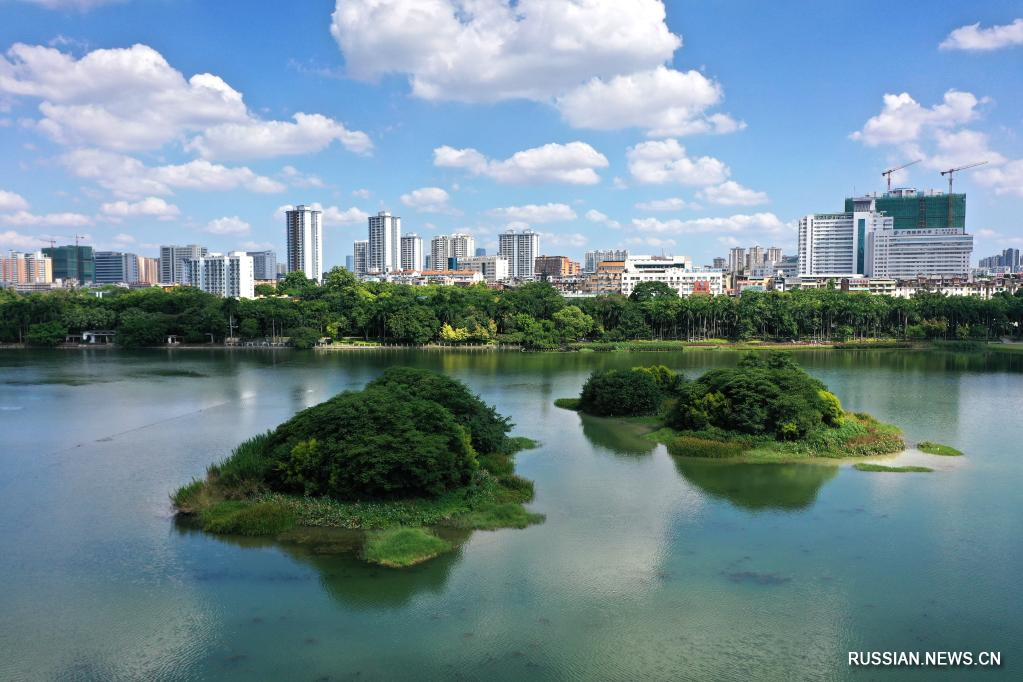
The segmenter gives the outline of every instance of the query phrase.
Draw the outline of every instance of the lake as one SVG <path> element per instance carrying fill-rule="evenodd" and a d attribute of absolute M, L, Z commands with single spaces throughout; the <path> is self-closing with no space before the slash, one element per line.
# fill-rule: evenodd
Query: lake
<path fill-rule="evenodd" d="M 991 679 L 1019 676 L 1023 654 L 1023 354 L 980 355 L 906 351 L 808 351 L 796 353 L 799 364 L 829 385 L 847 407 L 902 426 L 909 441 L 932 440 L 962 449 L 966 457 L 945 458 L 909 451 L 894 461 L 935 467 L 932 474 L 882 474 L 829 465 L 729 465 L 679 460 L 632 432 L 552 406 L 554 398 L 574 396 L 593 369 L 662 363 L 691 374 L 737 362 L 738 353 L 710 350 L 679 353 L 556 354 L 427 352 L 159 351 L 133 353 L 102 351 L 0 351 L 0 680 L 381 680 L 414 679 L 700 680 Z M 430 367 L 460 378 L 517 424 L 513 433 L 538 439 L 542 446 L 517 455 L 517 471 L 537 485 L 531 510 L 545 513 L 547 522 L 527 529 L 474 533 L 457 552 L 402 572 L 370 566 L 348 555 L 322 555 L 304 547 L 204 535 L 175 522 L 167 496 L 245 439 L 344 389 L 358 388 L 393 363 Z M 993 651 L 1002 653 L 1002 668 L 848 668 L 848 651 Z"/>

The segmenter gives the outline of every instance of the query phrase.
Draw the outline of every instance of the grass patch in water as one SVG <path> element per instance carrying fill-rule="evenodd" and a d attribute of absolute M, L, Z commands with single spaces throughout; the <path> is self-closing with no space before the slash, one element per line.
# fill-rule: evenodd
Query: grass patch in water
<path fill-rule="evenodd" d="M 275 502 L 222 501 L 205 508 L 199 516 L 204 530 L 215 533 L 254 536 L 276 536 L 294 526 L 296 519 L 294 513 L 285 505 Z"/>
<path fill-rule="evenodd" d="M 740 457 L 745 450 L 741 443 L 715 440 L 683 435 L 670 440 L 667 445 L 670 454 L 677 456 L 710 458 L 717 459 Z"/>
<path fill-rule="evenodd" d="M 908 473 L 924 473 L 933 472 L 932 468 L 920 466 L 891 466 L 869 463 L 857 463 L 852 466 L 857 470 L 868 472 Z"/>
<path fill-rule="evenodd" d="M 543 522 L 546 517 L 542 514 L 528 512 L 520 503 L 508 502 L 490 506 L 470 512 L 454 519 L 454 525 L 464 528 L 483 530 L 493 530 L 503 528 L 524 528 L 531 525 Z"/>
<path fill-rule="evenodd" d="M 389 567 L 398 568 L 411 566 L 433 558 L 452 549 L 452 544 L 438 537 L 424 528 L 399 527 L 391 529 L 373 532 L 368 535 L 362 555 L 367 561 Z"/>
<path fill-rule="evenodd" d="M 918 443 L 917 448 L 923 452 L 934 455 L 947 456 L 963 456 L 963 452 L 953 447 L 928 441 L 925 441 Z"/>
<path fill-rule="evenodd" d="M 580 408 L 581 399 L 577 398 L 559 398 L 554 400 L 555 407 L 556 406 L 563 409 L 578 411 Z"/>

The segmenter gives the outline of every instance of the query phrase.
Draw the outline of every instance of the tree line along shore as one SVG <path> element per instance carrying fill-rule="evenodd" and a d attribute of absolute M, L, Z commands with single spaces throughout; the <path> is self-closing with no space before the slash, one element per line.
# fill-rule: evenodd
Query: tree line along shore
<path fill-rule="evenodd" d="M 870 344 L 871 348 L 918 342 L 944 342 L 966 346 L 1007 338 L 1023 340 L 1023 293 L 997 294 L 987 300 L 922 293 L 910 299 L 826 289 L 783 292 L 746 291 L 739 298 L 702 295 L 682 297 L 660 282 L 643 283 L 628 297 L 612 295 L 568 299 L 547 283 L 535 282 L 497 291 L 483 286 L 418 286 L 360 281 L 343 268 L 333 268 L 319 285 L 300 273 L 291 273 L 276 286 L 260 285 L 256 299 L 224 299 L 190 287 L 133 289 L 65 290 L 26 294 L 0 289 L 0 343 L 52 347 L 92 329 L 112 332 L 116 345 L 129 348 L 163 346 L 170 337 L 186 344 L 220 343 L 229 338 L 246 344 L 284 338 L 295 347 L 308 348 L 327 338 L 352 346 L 378 344 L 468 346 L 511 345 L 531 350 L 623 348 L 641 350 L 672 349 L 682 342 L 718 344 Z"/>

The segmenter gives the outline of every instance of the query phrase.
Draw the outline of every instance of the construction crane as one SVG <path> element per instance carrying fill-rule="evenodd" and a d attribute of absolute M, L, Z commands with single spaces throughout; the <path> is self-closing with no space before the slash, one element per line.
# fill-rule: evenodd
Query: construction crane
<path fill-rule="evenodd" d="M 882 176 L 887 178 L 887 189 L 889 193 L 892 188 L 891 181 L 891 177 L 894 172 L 898 171 L 921 162 L 923 159 L 918 159 L 911 162 L 905 164 L 901 166 L 894 168 L 888 169 L 882 172 Z"/>
<path fill-rule="evenodd" d="M 939 173 L 943 176 L 948 175 L 948 195 L 947 224 L 948 228 L 953 226 L 953 199 L 952 195 L 953 189 L 953 178 L 955 173 L 960 171 L 977 167 L 989 162 L 985 161 L 977 162 L 958 167 L 948 169 Z"/>

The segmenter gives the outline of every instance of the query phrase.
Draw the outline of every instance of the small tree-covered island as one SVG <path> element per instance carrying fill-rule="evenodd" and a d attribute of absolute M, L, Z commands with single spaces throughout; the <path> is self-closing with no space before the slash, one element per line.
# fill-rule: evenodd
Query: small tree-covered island
<path fill-rule="evenodd" d="M 788 354 L 776 352 L 763 356 L 751 354 L 744 356 L 736 367 L 710 370 L 692 381 L 664 366 L 598 371 L 587 380 L 578 399 L 559 399 L 557 405 L 601 417 L 643 418 L 656 427 L 648 437 L 666 444 L 670 453 L 675 456 L 756 461 L 795 461 L 819 458 L 848 458 L 892 454 L 906 449 L 900 429 L 880 422 L 868 414 L 845 412 L 838 398 L 825 385 L 798 367 Z"/>
<path fill-rule="evenodd" d="M 181 487 L 171 498 L 176 509 L 208 532 L 293 539 L 309 528 L 347 529 L 364 533 L 360 557 L 385 566 L 404 568 L 453 549 L 452 530 L 524 528 L 542 521 L 544 516 L 528 512 L 522 505 L 533 498 L 533 483 L 514 474 L 513 453 L 535 445 L 530 439 L 508 437 L 512 424 L 457 380 L 425 369 L 390 368 L 360 391 L 347 391 L 299 413 L 275 429 L 242 442 L 226 460 L 209 467 L 206 478 Z"/>

